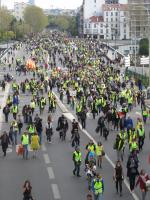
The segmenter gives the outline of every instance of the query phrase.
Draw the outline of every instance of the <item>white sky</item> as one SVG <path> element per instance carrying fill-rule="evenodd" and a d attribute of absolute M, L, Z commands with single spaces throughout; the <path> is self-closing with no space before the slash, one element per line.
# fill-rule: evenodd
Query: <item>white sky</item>
<path fill-rule="evenodd" d="M 45 9 L 48 8 L 46 9 L 53 8 L 68 8 L 73 9 L 78 7 L 81 6 L 83 0 L 35 0 L 36 5 L 40 7 Z M 28 0 L 2 0 L 2 5 L 4 5 L 8 7 L 9 8 L 13 8 L 14 2 L 28 2 Z"/>
<path fill-rule="evenodd" d="M 48 8 L 46 9 L 53 8 L 68 8 L 73 9 L 78 7 L 82 5 L 83 0 L 35 0 L 36 5 L 40 7 L 45 9 Z M 2 5 L 8 6 L 7 7 L 12 9 L 14 4 L 14 2 L 28 2 L 28 0 L 2 0 Z M 126 0 L 120 0 L 120 3 L 125 3 L 128 1 Z"/>

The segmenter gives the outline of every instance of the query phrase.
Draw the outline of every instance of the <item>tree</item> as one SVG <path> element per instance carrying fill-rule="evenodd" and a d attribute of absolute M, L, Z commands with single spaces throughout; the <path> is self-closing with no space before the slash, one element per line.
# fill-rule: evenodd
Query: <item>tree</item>
<path fill-rule="evenodd" d="M 24 17 L 25 23 L 29 25 L 31 29 L 31 32 L 41 32 L 48 24 L 48 19 L 46 15 L 44 15 L 43 10 L 40 8 L 36 6 L 28 6 L 25 10 Z"/>
<path fill-rule="evenodd" d="M 69 30 L 72 36 L 77 36 L 78 34 L 78 30 L 77 17 L 74 16 L 70 18 L 69 23 Z"/>
<path fill-rule="evenodd" d="M 52 28 L 56 28 L 62 31 L 66 31 L 70 33 L 71 33 L 72 36 L 76 36 L 77 34 L 77 17 L 72 16 L 58 15 L 60 16 L 49 15 L 48 18 L 48 23 L 49 23 L 48 27 Z"/>
<path fill-rule="evenodd" d="M 60 29 L 60 30 L 64 31 L 68 29 L 69 27 L 69 22 L 65 16 L 59 16 L 56 20 L 56 24 Z"/>
<path fill-rule="evenodd" d="M 0 9 L 0 40 L 4 40 L 8 38 L 8 32 L 10 29 L 10 25 L 13 18 L 9 11 L 4 7 L 3 7 L 1 8 Z"/>
<path fill-rule="evenodd" d="M 149 42 L 147 38 L 143 38 L 145 39 L 141 39 L 139 45 L 139 54 L 141 55 L 148 56 L 149 54 Z"/>

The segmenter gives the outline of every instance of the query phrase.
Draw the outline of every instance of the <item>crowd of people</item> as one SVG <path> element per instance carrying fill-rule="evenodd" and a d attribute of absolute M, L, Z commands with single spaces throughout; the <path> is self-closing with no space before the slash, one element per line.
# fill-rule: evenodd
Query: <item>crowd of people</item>
<path fill-rule="evenodd" d="M 29 158 L 29 145 L 33 152 L 33 158 L 36 158 L 38 149 L 39 150 L 43 142 L 43 132 L 45 132 L 47 142 L 51 143 L 54 131 L 59 132 L 59 136 L 62 141 L 66 141 L 66 135 L 69 128 L 69 122 L 64 115 L 59 116 L 56 131 L 53 127 L 53 113 L 56 112 L 57 102 L 56 98 L 58 95 L 62 103 L 67 104 L 68 109 L 74 114 L 76 119 L 73 120 L 71 127 L 71 145 L 75 150 L 72 157 L 74 164 L 73 175 L 80 177 L 80 167 L 82 163 L 83 157 L 80 147 L 80 136 L 79 123 L 81 123 L 82 129 L 86 129 L 89 116 L 92 117 L 91 122 L 97 120 L 97 126 L 94 131 L 99 134 L 101 139 L 96 143 L 92 140 L 85 146 L 86 153 L 84 165 L 86 175 L 88 182 L 88 190 L 87 200 L 99 200 L 103 199 L 104 191 L 104 178 L 100 172 L 100 169 L 106 167 L 102 165 L 105 154 L 104 147 L 102 143 L 102 136 L 109 144 L 109 135 L 112 131 L 116 133 L 114 137 L 114 144 L 113 148 L 116 152 L 116 165 L 114 170 L 113 179 L 114 180 L 117 194 L 123 195 L 122 183 L 125 177 L 124 167 L 124 155 L 126 151 L 129 154 L 126 166 L 130 185 L 131 192 L 133 192 L 136 185 L 140 184 L 142 200 L 146 199 L 147 190 L 150 186 L 149 181 L 150 178 L 144 170 L 139 171 L 140 167 L 138 155 L 144 147 L 145 133 L 145 125 L 150 116 L 150 113 L 145 104 L 145 95 L 141 88 L 141 82 L 136 83 L 134 79 L 130 79 L 125 74 L 121 74 L 121 70 L 113 67 L 116 63 L 120 65 L 118 57 L 114 62 L 110 61 L 102 50 L 106 47 L 98 41 L 94 40 L 67 39 L 64 34 L 56 33 L 47 33 L 44 35 L 38 35 L 28 38 L 19 46 L 12 48 L 10 55 L 13 55 L 14 48 L 25 48 L 27 56 L 34 60 L 37 67 L 33 72 L 25 70 L 25 65 L 26 55 L 21 58 L 23 67 L 19 71 L 19 77 L 23 71 L 25 76 L 21 81 L 13 80 L 12 83 L 11 93 L 8 97 L 3 111 L 6 123 L 10 124 L 8 134 L 5 129 L 1 137 L 2 149 L 5 157 L 9 144 L 18 145 L 17 153 L 23 155 L 24 160 Z M 138 113 L 137 122 L 129 115 L 136 106 L 141 106 L 141 114 Z M 7 62 L 10 72 L 15 59 L 4 59 L 5 65 Z M 42 118 L 46 113 L 46 123 L 45 125 Z M 22 95 L 26 103 L 22 102 Z M 19 65 L 17 59 L 15 65 Z M 30 183 L 26 182 L 24 187 Z"/>

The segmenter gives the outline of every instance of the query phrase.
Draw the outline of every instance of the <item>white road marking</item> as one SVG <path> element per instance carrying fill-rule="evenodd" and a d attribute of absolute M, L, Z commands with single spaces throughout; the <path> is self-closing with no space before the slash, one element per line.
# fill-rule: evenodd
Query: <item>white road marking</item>
<path fill-rule="evenodd" d="M 58 105 L 62 111 L 63 112 L 65 113 L 63 113 L 72 123 L 72 120 L 76 118 L 64 105 L 59 99 L 57 95 L 55 93 L 53 94 L 57 97 L 56 98 Z M 139 200 L 139 198 L 135 193 L 130 191 L 130 187 L 128 182 L 127 179 L 124 179 L 124 182 L 127 188 L 132 196 L 134 200 Z M 95 144 L 97 144 L 96 140 L 84 129 L 82 129 L 82 127 L 80 123 L 79 122 L 79 126 L 82 131 L 89 139 L 94 141 Z M 105 156 L 107 161 L 108 161 L 113 168 L 115 167 L 115 165 L 112 160 L 111 160 L 107 154 Z"/>
<path fill-rule="evenodd" d="M 7 149 L 7 153 L 12 153 L 12 149 L 8 147 Z"/>
<path fill-rule="evenodd" d="M 46 144 L 42 144 L 42 151 L 46 151 L 47 149 L 45 145 Z"/>
<path fill-rule="evenodd" d="M 50 159 L 48 155 L 49 154 L 43 154 L 44 160 L 46 164 L 50 164 L 51 162 L 50 163 Z"/>
<path fill-rule="evenodd" d="M 52 179 L 50 180 L 55 179 L 54 171 L 53 171 L 52 167 L 47 167 L 48 175 L 49 175 L 49 179 Z"/>
<path fill-rule="evenodd" d="M 53 195 L 55 200 L 56 199 L 61 199 L 60 193 L 58 187 L 58 185 L 56 184 L 51 184 Z"/>

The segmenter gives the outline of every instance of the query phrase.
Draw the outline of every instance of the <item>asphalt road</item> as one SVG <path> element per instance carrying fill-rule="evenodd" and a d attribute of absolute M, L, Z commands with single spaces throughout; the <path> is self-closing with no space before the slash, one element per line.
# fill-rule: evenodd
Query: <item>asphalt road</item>
<path fill-rule="evenodd" d="M 81 170 L 82 178 L 77 178 L 72 175 L 73 164 L 72 160 L 72 156 L 73 150 L 70 144 L 70 139 L 71 135 L 69 129 L 67 136 L 67 141 L 62 143 L 59 139 L 58 134 L 55 130 L 57 125 L 57 120 L 61 113 L 60 107 L 57 110 L 53 117 L 54 134 L 52 144 L 47 144 L 43 132 L 43 144 L 42 148 L 38 153 L 37 159 L 32 159 L 32 152 L 30 152 L 30 159 L 26 161 L 16 155 L 15 147 L 9 148 L 13 151 L 9 153 L 6 158 L 2 158 L 2 154 L 0 151 L 0 171 L 1 175 L 0 182 L 0 200 L 22 200 L 22 187 L 23 183 L 27 178 L 31 181 L 33 188 L 33 196 L 38 200 L 53 200 L 57 199 L 66 200 L 75 200 L 77 199 L 82 200 L 86 199 L 87 189 L 87 183 L 84 168 L 85 147 L 89 140 L 89 139 L 85 134 L 81 132 L 81 150 L 83 154 L 83 160 Z M 113 168 L 105 158 L 103 164 L 103 169 L 99 170 L 102 175 L 104 179 L 105 187 L 104 199 L 111 200 L 117 200 L 121 198 L 116 195 L 114 182 L 112 178 L 113 176 Z M 102 137 L 101 140 L 104 145 L 104 149 L 113 162 L 117 161 L 116 160 L 116 155 L 115 151 L 112 151 L 112 148 L 116 132 L 111 132 L 108 142 L 105 142 Z M 149 139 L 147 138 L 144 149 L 140 157 L 141 164 L 149 173 L 149 166 L 147 162 L 147 157 L 149 153 Z M 89 117 L 87 120 L 87 130 L 97 142 L 99 140 L 99 136 L 95 134 L 95 131 L 97 120 L 93 120 Z M 128 190 L 124 184 L 123 186 L 123 200 L 132 200 L 133 198 Z M 21 102 L 19 107 L 20 111 L 22 107 L 25 103 L 30 103 L 30 96 L 21 95 Z M 1 128 L 1 132 L 4 130 L 9 130 L 9 126 L 1 120 L 0 123 L 2 124 Z M 25 76 L 16 76 L 15 72 L 11 72 L 19 82 L 25 79 Z M 44 126 L 47 117 L 47 107 L 42 117 Z M 24 50 L 20 50 L 22 51 L 16 52 L 16 57 L 24 55 Z M 145 126 L 148 135 L 149 125 Z M 131 115 L 135 116 L 135 109 L 131 114 Z M 18 137 L 18 142 L 20 142 L 20 137 Z M 124 172 L 126 175 L 126 171 L 124 167 Z M 128 153 L 126 151 L 126 159 Z M 3 73 L 0 68 L 0 73 Z M 29 74 L 28 77 L 32 77 Z M 25 125 L 23 128 L 26 129 Z M 35 111 L 38 112 L 38 109 Z M 125 160 L 124 165 L 125 167 Z"/>

